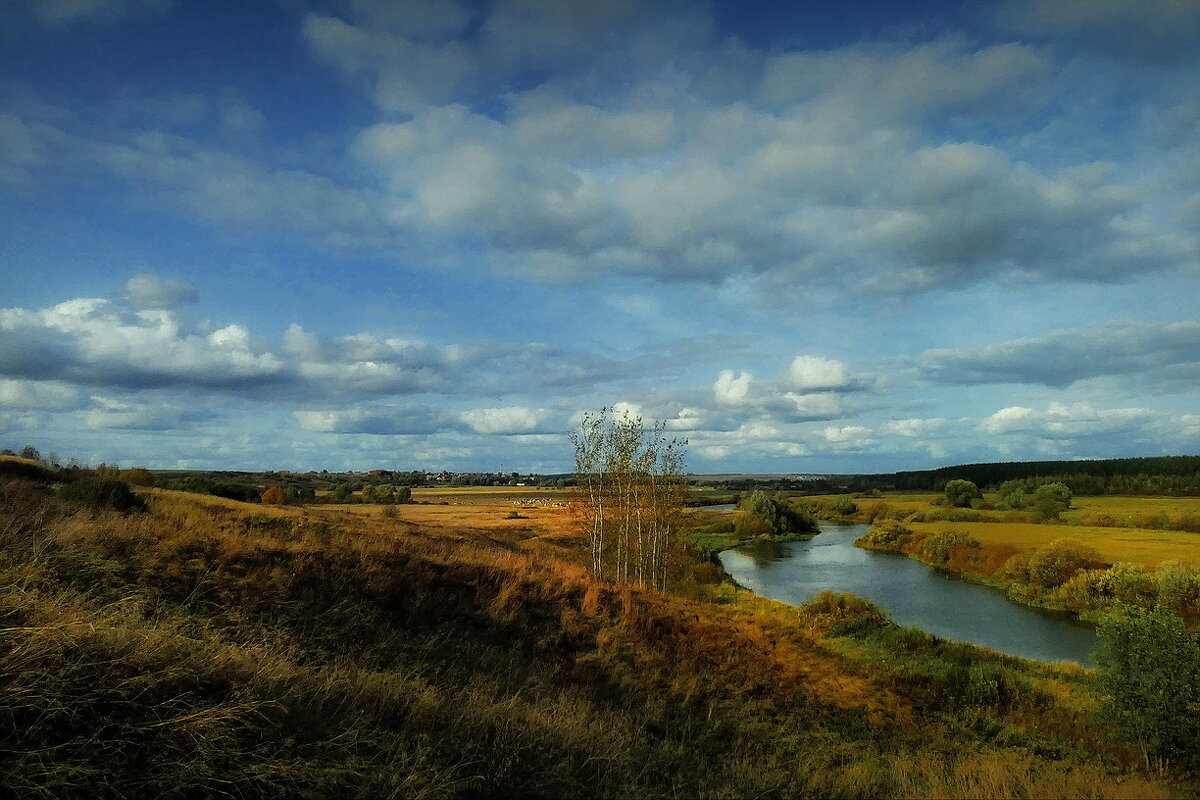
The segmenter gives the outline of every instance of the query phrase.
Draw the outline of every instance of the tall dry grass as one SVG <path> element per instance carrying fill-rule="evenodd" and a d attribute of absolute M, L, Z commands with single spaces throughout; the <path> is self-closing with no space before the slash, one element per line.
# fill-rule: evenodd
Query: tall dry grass
<path fill-rule="evenodd" d="M 148 493 L 150 513 L 125 515 L 64 507 L 42 485 L 0 485 L 0 713 L 0 769 L 7 791 L 22 796 L 446 797 L 455 796 L 969 796 L 1141 796 L 1164 787 L 1134 773 L 1134 759 L 1072 707 L 1086 679 L 992 659 L 972 649 L 953 650 L 897 629 L 870 609 L 844 600 L 801 610 L 759 601 L 725 607 L 596 580 L 578 565 L 466 528 L 421 529 L 403 520 L 259 506 L 157 491 Z M 970 711 L 943 698 L 964 687 L 992 686 L 997 680 L 1028 688 Z"/>

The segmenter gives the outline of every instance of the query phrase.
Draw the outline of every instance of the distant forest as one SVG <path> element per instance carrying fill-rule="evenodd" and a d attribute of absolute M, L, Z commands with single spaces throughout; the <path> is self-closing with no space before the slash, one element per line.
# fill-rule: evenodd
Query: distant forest
<path fill-rule="evenodd" d="M 1060 482 L 1066 484 L 1075 495 L 1153 495 L 1200 496 L 1200 456 L 1164 456 L 1154 457 L 1090 460 L 984 463 L 953 466 L 930 470 L 875 474 L 756 478 L 748 475 L 716 481 L 700 479 L 693 482 L 733 491 L 765 488 L 810 494 L 896 490 L 901 491 L 941 491 L 947 482 L 954 479 L 969 480 L 981 488 L 995 488 L 1007 481 L 1025 481 L 1031 489 L 1044 483 Z"/>
<path fill-rule="evenodd" d="M 970 480 L 982 488 L 995 487 L 1008 480 L 1025 480 L 1035 484 L 1057 482 L 1065 483 L 1074 494 L 1159 495 L 1200 496 L 1200 456 L 1164 456 L 1156 457 L 1091 460 L 991 463 L 962 465 L 931 470 L 899 472 L 889 475 L 854 476 L 850 479 L 855 488 L 887 488 L 899 490 L 941 490 L 947 481 L 954 479 Z"/>

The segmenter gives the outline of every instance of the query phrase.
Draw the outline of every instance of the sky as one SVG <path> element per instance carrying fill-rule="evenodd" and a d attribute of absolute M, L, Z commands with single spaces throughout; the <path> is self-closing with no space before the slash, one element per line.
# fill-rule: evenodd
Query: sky
<path fill-rule="evenodd" d="M 203 469 L 570 471 L 574 460 L 568 436 L 584 412 L 607 407 L 659 421 L 687 443 L 687 468 L 696 473 L 842 473 L 921 469 L 956 463 L 1200 453 L 1200 4 L 1191 0 L 1038 0 L 806 3 L 597 0 L 205 0 L 7 0 L 0 11 L 0 447 L 33 446 L 87 464 Z"/>

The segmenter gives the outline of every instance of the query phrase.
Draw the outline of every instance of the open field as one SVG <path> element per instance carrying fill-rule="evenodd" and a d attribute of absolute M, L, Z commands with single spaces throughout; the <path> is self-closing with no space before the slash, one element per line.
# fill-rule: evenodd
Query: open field
<path fill-rule="evenodd" d="M 914 531 L 940 533 L 951 531 L 965 531 L 987 547 L 1010 546 L 1019 550 L 1028 550 L 1062 538 L 1072 539 L 1095 548 L 1107 561 L 1135 563 L 1151 568 L 1156 568 L 1166 562 L 1175 561 L 1200 566 L 1200 536 L 1187 532 L 1064 525 L 1019 523 L 927 522 L 905 524 Z"/>

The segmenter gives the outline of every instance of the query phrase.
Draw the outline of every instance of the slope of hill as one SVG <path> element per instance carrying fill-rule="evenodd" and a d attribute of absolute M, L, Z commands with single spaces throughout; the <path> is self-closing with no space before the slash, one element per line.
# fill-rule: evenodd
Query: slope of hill
<path fill-rule="evenodd" d="M 897 628 L 861 600 L 831 594 L 800 610 L 746 597 L 726 606 L 600 582 L 569 561 L 506 539 L 448 526 L 429 531 L 400 518 L 359 517 L 328 509 L 272 508 L 162 490 L 143 491 L 150 512 L 125 514 L 65 504 L 45 483 L 14 479 L 0 485 L 0 769 L 11 792 L 24 797 L 104 796 L 369 797 L 526 796 L 1159 797 L 1167 787 L 1139 771 L 1139 751 L 1092 722 L 1091 677 L 1077 670 L 1031 664 Z"/>

